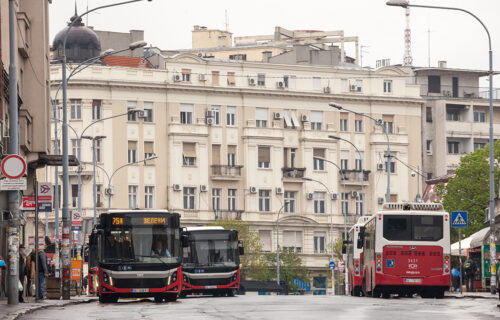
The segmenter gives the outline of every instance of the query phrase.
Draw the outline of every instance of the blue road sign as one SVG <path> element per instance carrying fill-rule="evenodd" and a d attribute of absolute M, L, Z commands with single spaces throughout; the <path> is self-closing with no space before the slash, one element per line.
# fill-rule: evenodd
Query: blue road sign
<path fill-rule="evenodd" d="M 462 227 L 468 227 L 468 212 L 466 211 L 452 211 L 451 214 L 451 219 L 452 225 L 450 226 L 459 228 Z"/>
<path fill-rule="evenodd" d="M 335 262 L 331 261 L 329 264 L 329 268 L 333 270 L 335 267 Z"/>

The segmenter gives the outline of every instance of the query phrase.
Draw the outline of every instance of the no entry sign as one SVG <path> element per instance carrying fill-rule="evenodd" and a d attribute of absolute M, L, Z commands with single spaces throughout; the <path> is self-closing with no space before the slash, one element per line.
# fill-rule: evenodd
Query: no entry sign
<path fill-rule="evenodd" d="M 9 155 L 2 160 L 1 165 L 1 170 L 4 176 L 10 179 L 19 179 L 25 174 L 26 170 L 26 161 L 20 155 L 12 154 L 14 155 Z"/>

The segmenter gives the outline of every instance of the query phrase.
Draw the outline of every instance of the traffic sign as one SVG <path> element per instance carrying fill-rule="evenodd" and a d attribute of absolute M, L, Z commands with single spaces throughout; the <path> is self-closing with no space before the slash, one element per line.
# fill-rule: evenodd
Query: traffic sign
<path fill-rule="evenodd" d="M 52 210 L 53 194 L 53 189 L 52 184 L 45 182 L 40 182 L 38 185 L 38 208 L 39 212 L 51 212 Z"/>
<path fill-rule="evenodd" d="M 74 211 L 72 213 L 72 228 L 70 228 L 74 231 L 81 231 L 82 229 L 82 216 L 80 212 Z"/>
<path fill-rule="evenodd" d="M 35 209 L 35 196 L 23 196 L 22 201 L 22 210 L 26 211 L 31 210 L 29 211 L 34 211 Z"/>
<path fill-rule="evenodd" d="M 468 212 L 466 211 L 452 211 L 451 213 L 451 217 L 452 227 L 457 227 L 459 228 L 464 227 L 468 227 Z"/>
<path fill-rule="evenodd" d="M 335 270 L 335 262 L 331 261 L 329 264 L 329 268 L 333 270 L 334 268 Z"/>
<path fill-rule="evenodd" d="M 1 163 L 1 170 L 3 174 L 6 178 L 15 180 L 21 178 L 26 172 L 26 163 L 25 159 L 15 153 L 4 158 Z"/>

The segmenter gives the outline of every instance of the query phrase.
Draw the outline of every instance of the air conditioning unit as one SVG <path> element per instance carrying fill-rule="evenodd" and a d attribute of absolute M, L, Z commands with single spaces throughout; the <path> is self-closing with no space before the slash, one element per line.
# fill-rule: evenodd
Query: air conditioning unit
<path fill-rule="evenodd" d="M 181 185 L 179 184 L 173 184 L 172 188 L 173 188 L 174 191 L 180 191 L 181 189 Z"/>
<path fill-rule="evenodd" d="M 209 125 L 213 125 L 215 123 L 215 119 L 213 118 L 206 118 L 206 124 Z"/>
<path fill-rule="evenodd" d="M 432 154 L 432 150 L 427 150 L 426 153 L 427 155 L 431 156 Z"/>
<path fill-rule="evenodd" d="M 337 200 L 338 198 L 338 194 L 336 193 L 332 193 L 331 196 L 331 200 Z"/>
<path fill-rule="evenodd" d="M 277 120 L 282 119 L 283 117 L 283 115 L 281 113 L 277 112 L 275 112 L 274 115 L 274 119 Z"/>
<path fill-rule="evenodd" d="M 314 196 L 314 194 L 312 193 L 308 193 L 307 192 L 306 197 L 308 200 L 312 200 Z"/>
<path fill-rule="evenodd" d="M 206 113 L 206 118 L 214 118 L 215 116 L 215 115 L 214 111 L 210 110 L 207 110 Z"/>
<path fill-rule="evenodd" d="M 329 87 L 324 87 L 323 90 L 324 93 L 331 93 L 331 88 Z"/>
<path fill-rule="evenodd" d="M 251 77 L 253 78 L 248 78 L 248 84 L 252 86 L 256 85 L 256 78 Z"/>
<path fill-rule="evenodd" d="M 251 187 L 253 186 L 249 187 L 249 189 L 250 193 L 254 194 L 257 193 L 257 188 L 255 187 Z"/>
<path fill-rule="evenodd" d="M 276 187 L 275 191 L 277 195 L 278 194 L 283 194 L 284 192 L 282 187 Z"/>
<path fill-rule="evenodd" d="M 383 163 L 379 163 L 378 165 L 377 163 L 377 170 L 379 171 L 383 171 L 384 169 L 384 164 Z"/>
<path fill-rule="evenodd" d="M 199 81 L 206 81 L 206 77 L 205 74 L 199 74 L 199 78 L 198 76 Z"/>
<path fill-rule="evenodd" d="M 106 188 L 105 190 L 105 194 L 108 195 L 112 195 L 114 194 L 114 190 L 111 188 Z"/>
<path fill-rule="evenodd" d="M 145 118 L 145 112 L 142 110 L 138 111 L 137 110 L 136 114 L 138 118 Z"/>
<path fill-rule="evenodd" d="M 200 185 L 200 192 L 207 192 L 208 190 L 208 186 L 206 185 Z"/>
<path fill-rule="evenodd" d="M 283 81 L 280 81 L 276 82 L 276 87 L 279 88 L 283 89 L 285 86 L 284 82 Z"/>
<path fill-rule="evenodd" d="M 356 84 L 353 84 L 349 85 L 350 92 L 351 91 L 357 91 L 357 85 Z"/>
<path fill-rule="evenodd" d="M 309 117 L 307 115 L 303 114 L 301 116 L 301 121 L 303 122 L 307 122 L 309 121 Z"/>
<path fill-rule="evenodd" d="M 351 197 L 353 198 L 357 198 L 358 196 L 358 191 L 353 190 L 352 192 L 351 190 Z"/>
<path fill-rule="evenodd" d="M 175 74 L 173 77 L 174 82 L 178 82 L 182 80 L 180 79 L 182 79 L 180 74 Z"/>
<path fill-rule="evenodd" d="M 377 199 L 378 204 L 381 205 L 384 203 L 384 198 L 380 197 Z"/>

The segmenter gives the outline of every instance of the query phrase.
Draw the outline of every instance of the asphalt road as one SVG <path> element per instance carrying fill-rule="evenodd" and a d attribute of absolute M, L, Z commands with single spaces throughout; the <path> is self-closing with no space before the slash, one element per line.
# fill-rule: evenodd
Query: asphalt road
<path fill-rule="evenodd" d="M 275 319 L 283 320 L 296 319 L 375 319 L 394 320 L 399 319 L 410 320 L 414 319 L 423 320 L 438 319 L 442 320 L 473 319 L 500 319 L 500 310 L 497 306 L 498 300 L 494 299 L 467 298 L 423 299 L 416 296 L 412 298 L 394 298 L 388 299 L 361 297 L 324 296 L 238 296 L 234 297 L 194 297 L 182 299 L 172 303 L 155 303 L 151 300 L 121 300 L 116 304 L 101 304 L 97 302 L 42 310 L 26 315 L 23 319 L 51 320 L 102 319 L 112 320 L 139 319 Z"/>

